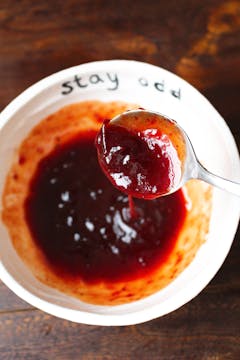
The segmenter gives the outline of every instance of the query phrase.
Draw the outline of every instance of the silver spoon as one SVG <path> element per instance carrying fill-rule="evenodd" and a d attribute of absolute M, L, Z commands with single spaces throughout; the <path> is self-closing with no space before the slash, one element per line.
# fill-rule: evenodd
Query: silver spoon
<path fill-rule="evenodd" d="M 144 124 L 144 128 L 153 128 L 153 118 L 154 120 L 154 126 L 157 127 L 163 131 L 169 132 L 174 133 L 174 137 L 178 145 L 178 151 L 183 165 L 181 179 L 180 177 L 179 182 L 172 187 L 168 189 L 166 193 L 161 195 L 167 195 L 176 191 L 184 185 L 189 179 L 200 179 L 212 185 L 236 195 L 240 196 L 240 184 L 215 175 L 202 166 L 197 158 L 191 142 L 185 131 L 174 121 L 159 113 L 140 109 L 127 111 L 121 114 L 112 119 L 109 123 L 124 127 L 129 130 L 136 130 Z"/>

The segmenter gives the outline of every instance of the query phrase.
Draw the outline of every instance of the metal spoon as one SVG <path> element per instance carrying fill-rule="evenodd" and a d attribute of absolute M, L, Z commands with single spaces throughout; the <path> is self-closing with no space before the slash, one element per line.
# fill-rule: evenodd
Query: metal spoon
<path fill-rule="evenodd" d="M 150 129 L 154 127 L 159 129 L 171 137 L 176 146 L 179 157 L 182 163 L 182 174 L 179 182 L 172 187 L 168 189 L 166 193 L 161 195 L 167 195 L 176 191 L 184 185 L 189 179 L 200 179 L 212 185 L 236 195 L 240 196 L 240 184 L 223 178 L 212 173 L 202 166 L 197 158 L 191 142 L 185 131 L 174 121 L 159 113 L 140 109 L 136 110 L 131 110 L 123 113 L 117 116 L 110 121 L 111 124 L 114 124 L 136 132 L 139 127 L 149 128 Z"/>

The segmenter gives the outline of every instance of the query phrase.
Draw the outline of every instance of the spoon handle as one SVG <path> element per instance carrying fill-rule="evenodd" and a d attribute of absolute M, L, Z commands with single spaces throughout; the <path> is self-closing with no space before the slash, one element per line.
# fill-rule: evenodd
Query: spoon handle
<path fill-rule="evenodd" d="M 197 178 L 206 182 L 212 185 L 229 192 L 235 195 L 240 196 L 240 183 L 237 183 L 213 174 L 206 169 L 199 163 L 198 164 L 198 171 Z"/>

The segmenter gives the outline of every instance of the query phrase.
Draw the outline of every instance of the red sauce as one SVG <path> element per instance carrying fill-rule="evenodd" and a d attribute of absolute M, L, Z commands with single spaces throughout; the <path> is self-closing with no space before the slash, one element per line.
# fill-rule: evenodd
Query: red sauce
<path fill-rule="evenodd" d="M 106 121 L 103 125 L 97 137 L 96 143 L 98 154 L 99 162 L 104 172 L 111 182 L 120 190 L 132 196 L 147 199 L 152 199 L 160 196 L 166 193 L 172 188 L 179 183 L 181 176 L 181 162 L 175 147 L 169 137 L 156 128 L 148 129 L 129 129 Z"/>
<path fill-rule="evenodd" d="M 89 283 L 119 281 L 139 278 L 159 267 L 162 262 L 166 261 L 175 244 L 186 214 L 185 200 L 182 191 L 150 201 L 145 201 L 141 199 L 133 199 L 134 217 L 130 212 L 128 196 L 113 187 L 103 173 L 98 162 L 94 141 L 96 134 L 87 132 L 78 135 L 64 144 L 60 145 L 47 156 L 41 160 L 30 184 L 29 193 L 25 203 L 25 213 L 27 222 L 35 242 L 45 255 L 49 265 L 56 273 L 65 278 L 80 278 Z M 128 139 L 137 154 L 141 145 L 129 136 Z M 149 162 L 149 170 L 154 165 L 152 158 Z M 167 159 L 163 159 L 164 165 L 169 166 Z M 127 134 L 120 132 L 116 139 L 122 136 Z M 170 179 L 166 178 L 164 182 L 166 187 Z M 153 175 L 152 182 L 157 181 Z"/>

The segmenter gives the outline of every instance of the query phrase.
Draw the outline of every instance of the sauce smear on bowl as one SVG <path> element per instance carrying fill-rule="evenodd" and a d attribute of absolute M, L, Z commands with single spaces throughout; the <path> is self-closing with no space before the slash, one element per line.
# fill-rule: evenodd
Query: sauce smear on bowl
<path fill-rule="evenodd" d="M 208 188 L 200 182 L 190 182 L 184 186 L 184 190 L 149 201 L 130 197 L 114 187 L 102 171 L 98 161 L 95 139 L 105 119 L 111 119 L 129 109 L 137 109 L 138 105 L 114 102 L 86 101 L 65 106 L 44 119 L 34 127 L 20 145 L 7 176 L 2 198 L 3 204 L 2 218 L 7 228 L 16 251 L 38 280 L 50 287 L 85 302 L 103 305 L 114 305 L 127 303 L 141 299 L 154 293 L 166 286 L 183 271 L 192 260 L 207 235 L 210 216 L 211 195 Z"/>

